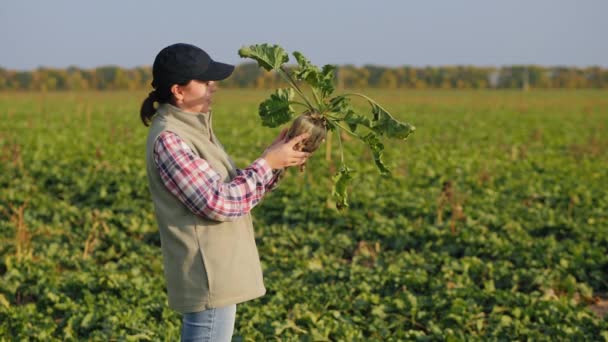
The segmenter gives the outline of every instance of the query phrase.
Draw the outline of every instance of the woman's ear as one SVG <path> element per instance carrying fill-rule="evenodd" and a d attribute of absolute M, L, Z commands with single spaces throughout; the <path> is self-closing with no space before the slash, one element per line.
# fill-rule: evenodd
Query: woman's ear
<path fill-rule="evenodd" d="M 183 91 L 179 85 L 177 84 L 175 84 L 171 86 L 170 90 L 172 94 L 175 99 L 175 102 L 178 103 L 182 102 L 184 97 L 183 92 Z"/>

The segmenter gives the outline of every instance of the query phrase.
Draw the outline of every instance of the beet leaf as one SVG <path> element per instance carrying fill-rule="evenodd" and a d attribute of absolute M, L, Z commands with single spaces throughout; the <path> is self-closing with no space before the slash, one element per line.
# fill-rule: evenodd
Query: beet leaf
<path fill-rule="evenodd" d="M 294 91 L 290 88 L 285 89 L 279 89 L 266 100 L 259 104 L 259 114 L 262 120 L 263 125 L 269 127 L 277 127 L 292 120 L 295 113 L 294 109 L 292 107 L 291 102 L 294 96 Z"/>
<path fill-rule="evenodd" d="M 267 44 L 259 44 L 241 48 L 239 52 L 240 57 L 254 59 L 264 70 L 276 72 L 292 88 L 279 89 L 259 105 L 259 114 L 265 127 L 275 127 L 289 122 L 294 119 L 296 112 L 293 108 L 294 104 L 304 107 L 304 111 L 322 117 L 327 129 L 338 131 L 336 135 L 340 148 L 341 164 L 339 170 L 332 178 L 334 182 L 332 193 L 338 209 L 348 207 L 347 189 L 355 171 L 347 166 L 344 160 L 344 153 L 339 131 L 343 130 L 367 145 L 372 153 L 376 167 L 382 176 L 390 176 L 390 171 L 383 160 L 384 145 L 380 138 L 387 138 L 405 140 L 416 128 L 409 124 L 395 119 L 390 113 L 374 100 L 364 94 L 356 93 L 347 93 L 332 97 L 334 92 L 335 66 L 327 64 L 321 68 L 313 64 L 300 52 L 292 52 L 298 65 L 288 71 L 284 65 L 289 62 L 289 55 L 281 46 Z M 355 111 L 350 101 L 353 97 L 364 99 L 371 106 L 368 116 Z M 300 84 L 306 84 L 310 89 L 313 99 L 309 99 L 300 88 Z M 301 101 L 293 100 L 297 93 Z"/>

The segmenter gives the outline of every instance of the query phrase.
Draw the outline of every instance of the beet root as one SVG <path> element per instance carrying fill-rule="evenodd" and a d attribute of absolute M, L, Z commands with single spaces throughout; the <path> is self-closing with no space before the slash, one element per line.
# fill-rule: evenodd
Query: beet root
<path fill-rule="evenodd" d="M 295 150 L 307 152 L 311 153 L 315 151 L 325 139 L 327 135 L 327 124 L 326 120 L 322 115 L 315 113 L 305 112 L 295 119 L 287 133 L 285 139 L 288 141 L 295 137 L 305 133 L 310 133 L 310 137 L 300 142 L 294 146 Z M 279 174 L 278 178 L 279 180 L 283 178 L 285 174 L 285 169 L 272 171 Z M 305 163 L 300 166 L 300 171 L 304 171 Z"/>
<path fill-rule="evenodd" d="M 315 151 L 325 139 L 327 135 L 327 123 L 325 118 L 321 115 L 317 113 L 312 113 L 306 112 L 297 117 L 293 122 L 286 136 L 287 140 L 290 140 L 295 137 L 308 132 L 311 136 L 294 146 L 295 150 L 307 152 L 311 153 Z"/>

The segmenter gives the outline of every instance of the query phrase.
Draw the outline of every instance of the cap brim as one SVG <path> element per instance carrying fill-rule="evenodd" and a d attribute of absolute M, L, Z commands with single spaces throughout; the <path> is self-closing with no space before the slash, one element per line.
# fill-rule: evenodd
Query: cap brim
<path fill-rule="evenodd" d="M 198 80 L 205 81 L 217 81 L 222 80 L 227 78 L 231 75 L 235 68 L 233 65 L 212 61 L 211 61 L 210 65 L 204 73 L 196 77 Z"/>

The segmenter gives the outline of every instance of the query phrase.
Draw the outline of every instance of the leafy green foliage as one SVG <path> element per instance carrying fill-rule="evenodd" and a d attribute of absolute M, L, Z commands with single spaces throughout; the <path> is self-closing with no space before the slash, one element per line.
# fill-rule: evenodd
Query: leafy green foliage
<path fill-rule="evenodd" d="M 328 100 L 329 105 L 328 106 L 328 111 L 334 113 L 340 113 L 346 117 L 350 114 L 354 114 L 354 110 L 352 106 L 351 101 L 348 97 L 344 96 L 337 96 Z"/>
<path fill-rule="evenodd" d="M 259 105 L 259 114 L 262 120 L 262 124 L 267 127 L 276 127 L 288 122 L 293 118 L 295 112 L 290 103 L 294 96 L 294 91 L 290 88 L 285 89 L 279 89 L 266 100 Z"/>
<path fill-rule="evenodd" d="M 406 123 L 403 123 L 393 119 L 388 112 L 386 112 L 383 108 L 376 104 L 372 104 L 372 108 L 373 118 L 369 127 L 376 133 L 381 136 L 384 135 L 390 138 L 405 139 L 411 134 L 413 130 L 412 126 Z"/>
<path fill-rule="evenodd" d="M 344 116 L 344 121 L 348 124 L 350 128 L 353 133 L 357 132 L 357 127 L 360 125 L 364 127 L 371 128 L 371 121 L 367 117 L 360 115 L 357 114 L 353 112 L 350 112 Z"/>
<path fill-rule="evenodd" d="M 277 45 L 262 44 L 258 45 L 254 45 L 249 47 L 242 47 L 238 52 L 240 57 L 253 59 L 258 62 L 258 65 L 268 71 L 279 69 L 283 64 L 289 62 L 289 57 L 285 50 Z"/>
<path fill-rule="evenodd" d="M 332 94 L 334 90 L 334 76 L 335 66 L 331 65 L 327 65 L 323 66 L 322 70 L 310 63 L 310 61 L 301 53 L 296 51 L 293 54 L 297 61 L 299 68 L 294 73 L 297 80 L 305 81 L 316 93 L 321 94 L 322 98 L 326 98 Z"/>
<path fill-rule="evenodd" d="M 374 161 L 380 173 L 385 176 L 390 176 L 390 171 L 383 162 L 382 157 L 384 146 L 380 140 L 379 140 L 378 136 L 372 133 L 368 133 L 367 135 L 361 138 L 370 148 L 374 157 Z"/>
<path fill-rule="evenodd" d="M 399 114 L 415 107 L 421 129 L 415 145 L 385 143 L 383 152 L 392 168 L 393 178 L 377 177 L 368 144 L 345 144 L 344 151 L 351 168 L 357 170 L 348 193 L 349 211 L 336 212 L 329 201 L 334 184 L 327 171 L 339 161 L 338 150 L 333 150 L 331 163 L 318 153 L 309 161 L 322 167 L 293 170 L 252 212 L 267 295 L 238 305 L 235 335 L 236 341 L 417 341 L 603 341 L 608 330 L 608 319 L 590 310 L 607 300 L 608 258 L 608 140 L 602 124 L 608 120 L 606 91 L 533 91 L 528 93 L 485 91 L 365 91 Z M 138 112 L 144 93 L 0 93 L 0 339 L 22 341 L 178 341 L 182 317 L 168 308 L 159 236 L 146 182 L 143 148 L 147 130 L 139 121 Z M 247 167 L 276 136 L 276 130 L 264 130 L 251 120 L 263 91 L 223 90 L 216 93 L 218 106 L 214 110 L 214 131 L 239 168 Z M 366 104 L 354 103 L 353 112 L 365 113 Z M 441 202 L 449 192 L 453 202 Z M 365 137 L 366 125 L 356 131 Z M 464 218 L 455 215 L 460 204 Z"/>
<path fill-rule="evenodd" d="M 338 208 L 342 208 L 348 206 L 347 186 L 348 182 L 352 179 L 354 171 L 351 169 L 343 165 L 337 173 L 333 178 L 334 184 L 332 191 L 332 195 L 336 198 L 336 204 Z"/>
<path fill-rule="evenodd" d="M 369 146 L 373 154 L 375 164 L 383 177 L 390 177 L 390 172 L 383 160 L 383 153 L 384 145 L 380 142 L 380 137 L 386 137 L 404 140 L 416 129 L 412 125 L 398 121 L 377 103 L 366 95 L 355 93 L 331 97 L 335 89 L 334 82 L 334 76 L 335 66 L 326 65 L 321 69 L 309 61 L 301 52 L 295 51 L 293 54 L 298 64 L 291 75 L 283 66 L 283 62 L 289 60 L 284 50 L 276 45 L 261 44 L 239 49 L 239 56 L 255 59 L 260 66 L 268 71 L 272 70 L 278 73 L 289 83 L 294 91 L 301 97 L 308 112 L 317 113 L 323 117 L 327 126 L 331 130 L 335 130 L 338 134 L 343 130 L 356 137 Z M 259 113 L 263 125 L 273 127 L 288 122 L 291 117 L 291 110 L 286 110 L 290 103 L 285 96 L 278 96 L 276 92 L 268 99 L 261 103 Z M 347 207 L 346 197 L 347 185 L 352 178 L 348 172 L 342 170 L 351 170 L 346 166 L 343 156 L 343 147 L 340 143 L 342 169 L 332 178 L 336 181 L 340 181 L 339 187 L 341 191 L 333 191 L 338 208 Z M 373 119 L 355 113 L 350 102 L 349 96 L 356 96 L 364 98 L 370 105 Z M 315 101 L 309 100 L 298 85 L 298 81 L 305 82 L 310 88 Z M 356 133 L 360 125 L 368 129 L 368 133 L 364 136 Z M 340 124 L 346 122 L 346 127 Z"/>

